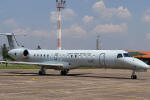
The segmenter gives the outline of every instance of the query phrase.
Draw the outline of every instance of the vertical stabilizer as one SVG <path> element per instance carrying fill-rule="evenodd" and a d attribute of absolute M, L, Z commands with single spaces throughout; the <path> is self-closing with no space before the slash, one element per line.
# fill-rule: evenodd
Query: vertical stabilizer
<path fill-rule="evenodd" d="M 19 47 L 18 43 L 17 42 L 14 34 L 12 33 L 0 33 L 0 35 L 6 35 L 8 39 L 9 47 L 11 49 L 15 49 Z"/>

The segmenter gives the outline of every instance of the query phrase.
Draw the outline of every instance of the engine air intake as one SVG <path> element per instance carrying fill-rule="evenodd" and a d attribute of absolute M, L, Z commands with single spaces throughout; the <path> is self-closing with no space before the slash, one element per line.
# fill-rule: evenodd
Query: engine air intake
<path fill-rule="evenodd" d="M 23 54 L 24 56 L 28 56 L 29 54 L 28 50 L 24 50 Z"/>

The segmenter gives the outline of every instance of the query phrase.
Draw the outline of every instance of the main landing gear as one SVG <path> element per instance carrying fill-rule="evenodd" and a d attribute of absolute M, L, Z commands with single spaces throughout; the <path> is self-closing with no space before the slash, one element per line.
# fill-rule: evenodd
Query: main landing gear
<path fill-rule="evenodd" d="M 46 72 L 44 67 L 43 65 L 39 71 L 39 75 L 46 75 Z"/>
<path fill-rule="evenodd" d="M 131 79 L 137 79 L 137 76 L 135 71 L 133 71 L 131 77 Z"/>
<path fill-rule="evenodd" d="M 63 77 L 64 76 L 68 74 L 69 70 L 61 70 L 60 73 Z"/>

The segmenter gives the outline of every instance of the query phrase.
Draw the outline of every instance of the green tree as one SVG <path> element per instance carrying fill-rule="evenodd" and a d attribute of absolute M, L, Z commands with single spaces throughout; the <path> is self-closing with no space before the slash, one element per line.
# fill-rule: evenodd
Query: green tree
<path fill-rule="evenodd" d="M 2 50 L 3 60 L 6 60 L 4 61 L 9 60 L 13 60 L 8 54 L 8 49 L 6 45 L 7 44 L 3 44 Z"/>

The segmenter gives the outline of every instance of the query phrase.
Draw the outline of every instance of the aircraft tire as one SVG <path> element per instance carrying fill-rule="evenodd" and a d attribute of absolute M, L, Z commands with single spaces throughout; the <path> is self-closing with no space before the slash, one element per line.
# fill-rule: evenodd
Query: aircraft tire
<path fill-rule="evenodd" d="M 137 75 L 131 75 L 131 79 L 137 79 Z"/>
<path fill-rule="evenodd" d="M 62 70 L 61 73 L 62 77 L 63 76 L 67 75 L 67 71 L 66 70 Z"/>
<path fill-rule="evenodd" d="M 45 71 L 41 71 L 40 69 L 39 74 L 40 75 L 46 75 Z"/>

